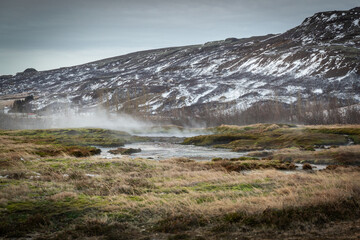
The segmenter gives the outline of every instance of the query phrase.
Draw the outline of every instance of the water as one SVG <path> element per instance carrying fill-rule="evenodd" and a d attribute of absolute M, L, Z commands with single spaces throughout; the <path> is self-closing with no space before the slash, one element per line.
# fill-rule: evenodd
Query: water
<path fill-rule="evenodd" d="M 243 156 L 247 153 L 243 152 L 232 152 L 227 149 L 220 149 L 205 147 L 189 145 L 184 145 L 168 142 L 142 142 L 136 143 L 127 144 L 123 147 L 128 148 L 140 148 L 142 151 L 138 153 L 131 154 L 130 157 L 133 158 L 145 158 L 149 159 L 160 160 L 177 157 L 182 157 L 189 158 L 195 160 L 201 161 L 210 160 L 213 158 L 235 158 Z M 105 158 L 119 157 L 123 155 L 115 155 L 108 153 L 108 150 L 115 148 L 101 148 L 102 151 L 101 156 Z"/>
<path fill-rule="evenodd" d="M 313 169 L 311 169 L 316 171 L 319 170 L 325 170 L 328 165 L 324 164 L 309 164 L 311 165 Z M 297 170 L 302 170 L 302 168 L 303 164 L 297 163 L 295 163 L 295 164 L 297 168 Z"/>
<path fill-rule="evenodd" d="M 152 139 L 157 139 L 153 142 L 141 142 L 137 143 L 125 144 L 124 148 L 133 148 L 137 149 L 139 148 L 143 151 L 129 155 L 113 154 L 108 153 L 109 150 L 115 148 L 101 148 L 101 157 L 110 159 L 114 157 L 118 158 L 120 157 L 141 158 L 157 160 L 162 160 L 172 158 L 185 157 L 193 160 L 202 161 L 209 161 L 214 158 L 238 158 L 246 155 L 248 152 L 233 152 L 227 149 L 223 149 L 190 145 L 185 145 L 179 144 L 182 139 L 174 137 L 155 137 Z M 311 164 L 311 165 L 315 171 L 324 170 L 328 165 L 316 164 Z M 294 163 L 297 167 L 296 170 L 302 170 L 302 164 L 298 163 Z M 287 171 L 291 173 L 295 171 Z"/>

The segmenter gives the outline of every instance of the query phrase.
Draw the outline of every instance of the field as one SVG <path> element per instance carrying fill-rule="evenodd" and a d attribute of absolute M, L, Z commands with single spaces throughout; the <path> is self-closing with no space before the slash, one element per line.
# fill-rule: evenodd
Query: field
<path fill-rule="evenodd" d="M 226 126 L 210 129 L 214 134 L 185 139 L 183 143 L 189 143 L 231 148 L 237 151 L 242 147 L 251 150 L 246 157 L 235 159 L 215 159 L 199 162 L 186 158 L 175 158 L 159 161 L 121 156 L 107 159 L 97 156 L 98 150 L 95 146 L 122 146 L 125 142 L 146 141 L 151 139 L 137 137 L 121 132 L 99 129 L 72 129 L 0 131 L 0 237 L 24 239 L 358 239 L 360 235 L 360 169 L 359 164 L 360 148 L 358 144 L 359 127 L 329 126 L 250 125 L 245 127 Z M 332 164 L 322 171 L 305 170 L 294 170 L 294 163 L 323 163 Z M 348 146 L 349 138 L 354 144 Z"/>

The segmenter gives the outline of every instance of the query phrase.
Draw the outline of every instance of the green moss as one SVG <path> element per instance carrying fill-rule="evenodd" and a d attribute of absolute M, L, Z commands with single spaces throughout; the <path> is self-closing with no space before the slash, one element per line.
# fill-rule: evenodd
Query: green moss
<path fill-rule="evenodd" d="M 195 200 L 196 203 L 199 204 L 207 203 L 212 202 L 215 200 L 214 197 L 204 196 L 200 196 L 202 197 L 197 197 Z"/>
<path fill-rule="evenodd" d="M 131 201 L 140 202 L 145 200 L 141 197 L 139 196 L 138 196 L 127 196 L 127 200 L 128 199 Z"/>
<path fill-rule="evenodd" d="M 47 214 L 52 216 L 65 213 L 69 211 L 78 211 L 86 209 L 91 209 L 100 207 L 105 206 L 107 202 L 101 198 L 91 197 L 84 195 L 80 195 L 77 197 L 67 197 L 57 200 L 46 200 L 42 199 L 34 201 L 18 201 L 20 202 L 12 201 L 8 202 L 6 208 L 8 214 L 22 213 L 26 213 L 33 214 L 40 213 Z"/>
<path fill-rule="evenodd" d="M 190 188 L 192 190 L 198 192 L 208 192 L 227 191 L 237 191 L 248 192 L 252 191 L 257 188 L 261 188 L 263 187 L 261 184 L 257 183 L 248 183 L 232 185 L 227 185 L 206 183 L 202 183 Z"/>
<path fill-rule="evenodd" d="M 184 194 L 189 193 L 189 191 L 190 189 L 186 187 L 178 187 L 174 188 L 164 188 L 154 189 L 153 192 L 157 193 L 162 194 L 161 196 L 165 198 L 168 198 L 169 196 L 173 196 L 173 197 L 180 194 Z M 168 195 L 163 195 L 163 194 L 167 194 Z"/>
<path fill-rule="evenodd" d="M 130 212 L 125 209 L 119 212 L 113 212 L 113 211 L 106 214 L 107 217 L 115 221 L 119 222 L 134 221 L 137 216 L 133 213 Z"/>
<path fill-rule="evenodd" d="M 6 207 L 6 211 L 0 212 L 0 236 L 19 237 L 45 227 L 53 231 L 57 231 L 61 227 L 68 225 L 87 215 L 98 214 L 102 207 L 106 206 L 105 203 L 97 198 L 88 198 L 90 197 L 80 195 L 78 198 L 66 198 L 55 201 L 45 200 L 42 198 L 31 201 L 10 201 Z"/>
<path fill-rule="evenodd" d="M 7 211 L 12 212 L 17 212 L 30 211 L 34 209 L 36 203 L 34 202 L 30 202 L 31 201 L 27 202 L 8 202 L 7 206 L 6 207 Z"/>

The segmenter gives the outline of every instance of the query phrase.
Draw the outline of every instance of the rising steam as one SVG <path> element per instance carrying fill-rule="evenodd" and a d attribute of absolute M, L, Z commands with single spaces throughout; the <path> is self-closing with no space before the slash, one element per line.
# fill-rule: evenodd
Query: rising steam
<path fill-rule="evenodd" d="M 65 112 L 53 113 L 43 116 L 27 116 L 10 115 L 4 116 L 3 114 L 0 128 L 7 129 L 39 129 L 62 128 L 100 128 L 123 131 L 136 135 L 144 136 L 169 137 L 188 137 L 207 133 L 202 129 L 186 128 L 177 126 L 156 124 L 145 120 L 141 120 L 126 114 L 118 114 L 110 113 L 102 109 L 97 109 L 79 113 L 77 112 Z"/>

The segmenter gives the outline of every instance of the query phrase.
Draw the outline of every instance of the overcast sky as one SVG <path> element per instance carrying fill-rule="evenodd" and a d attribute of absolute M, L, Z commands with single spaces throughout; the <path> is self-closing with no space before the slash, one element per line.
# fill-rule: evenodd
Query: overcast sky
<path fill-rule="evenodd" d="M 298 25 L 307 17 L 319 11 L 340 10 L 346 10 L 360 5 L 359 0 L 126 0 L 0 0 L 0 74 L 14 74 L 32 66 L 38 70 L 45 70 L 84 63 L 104 58 L 116 56 L 140 50 L 174 46 L 197 44 L 233 37 L 239 38 L 272 33 L 280 33 Z"/>

